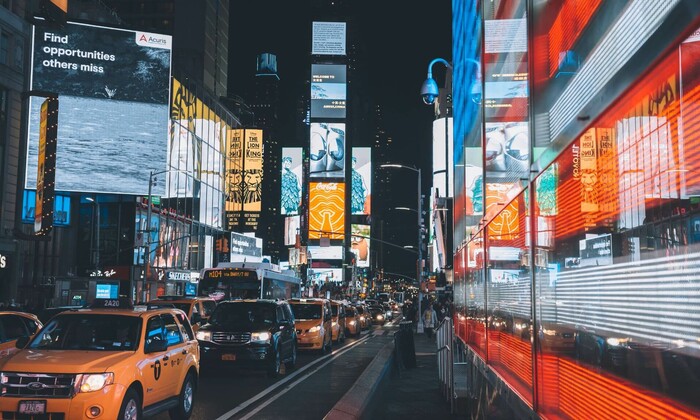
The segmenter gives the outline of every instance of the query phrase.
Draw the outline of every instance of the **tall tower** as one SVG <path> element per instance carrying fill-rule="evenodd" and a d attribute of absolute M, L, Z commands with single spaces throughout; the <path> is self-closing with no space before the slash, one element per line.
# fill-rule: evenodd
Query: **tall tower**
<path fill-rule="evenodd" d="M 257 56 L 257 64 L 253 90 L 251 97 L 250 106 L 255 115 L 255 126 L 263 130 L 264 136 L 264 159 L 265 163 L 263 181 L 265 185 L 262 198 L 263 211 L 261 215 L 258 233 L 265 241 L 265 250 L 275 262 L 281 257 L 286 258 L 283 247 L 284 223 L 280 214 L 279 198 L 280 194 L 280 173 L 281 151 L 279 121 L 279 109 L 280 99 L 279 86 L 280 80 L 277 70 L 277 56 L 269 53 L 263 53 Z"/>

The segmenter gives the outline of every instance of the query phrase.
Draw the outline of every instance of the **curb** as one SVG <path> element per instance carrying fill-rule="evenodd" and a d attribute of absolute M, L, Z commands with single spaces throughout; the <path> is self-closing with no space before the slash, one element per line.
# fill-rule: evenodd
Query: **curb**
<path fill-rule="evenodd" d="M 393 343 L 387 343 L 377 354 L 353 385 L 325 416 L 323 420 L 332 420 L 361 419 L 368 407 L 380 384 L 390 370 L 394 361 Z"/>

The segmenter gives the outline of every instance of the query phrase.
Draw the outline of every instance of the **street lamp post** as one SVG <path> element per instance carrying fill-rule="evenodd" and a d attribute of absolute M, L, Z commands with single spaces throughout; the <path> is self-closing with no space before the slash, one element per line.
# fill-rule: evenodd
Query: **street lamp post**
<path fill-rule="evenodd" d="M 418 285 L 419 292 L 418 297 L 418 325 L 417 330 L 419 333 L 423 332 L 422 313 L 421 303 L 422 299 L 422 290 L 421 286 L 422 280 L 422 245 L 421 247 L 423 226 L 422 225 L 422 200 L 421 169 L 398 164 L 385 164 L 379 166 L 382 168 L 399 168 L 412 170 L 417 173 L 417 237 L 417 249 L 416 278 Z"/>

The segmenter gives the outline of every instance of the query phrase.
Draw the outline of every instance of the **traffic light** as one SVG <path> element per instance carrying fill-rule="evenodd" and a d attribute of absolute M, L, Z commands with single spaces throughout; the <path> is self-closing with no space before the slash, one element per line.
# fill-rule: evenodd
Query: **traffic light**
<path fill-rule="evenodd" d="M 229 253 L 229 242 L 227 238 L 225 237 L 221 237 L 216 239 L 215 244 L 215 250 L 221 253 Z"/>

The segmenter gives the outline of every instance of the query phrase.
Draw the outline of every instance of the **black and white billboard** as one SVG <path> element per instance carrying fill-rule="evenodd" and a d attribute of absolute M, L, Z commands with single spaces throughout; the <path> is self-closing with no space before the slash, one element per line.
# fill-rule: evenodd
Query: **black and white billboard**
<path fill-rule="evenodd" d="M 346 118 L 346 101 L 347 97 L 346 74 L 346 65 L 317 64 L 312 64 L 311 93 L 311 118 Z"/>
<path fill-rule="evenodd" d="M 312 55 L 337 55 L 342 56 L 346 55 L 346 22 L 313 22 L 312 29 Z"/>
<path fill-rule="evenodd" d="M 34 26 L 31 89 L 57 93 L 60 99 L 59 121 L 56 160 L 56 191 L 98 192 L 142 195 L 147 193 L 150 170 L 160 171 L 166 169 L 172 38 L 165 35 L 73 23 L 67 23 L 63 28 Z M 26 189 L 36 188 L 37 157 L 39 140 L 37 131 L 31 126 L 38 123 L 41 101 L 33 98 L 30 104 Z M 153 194 L 160 195 L 165 191 L 161 183 L 154 188 Z"/>

